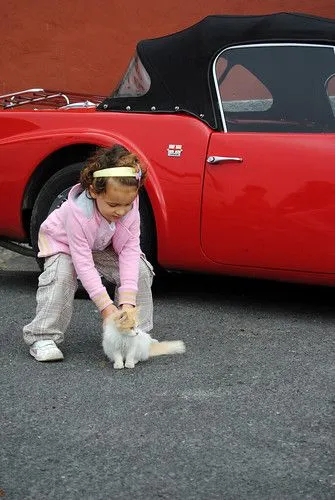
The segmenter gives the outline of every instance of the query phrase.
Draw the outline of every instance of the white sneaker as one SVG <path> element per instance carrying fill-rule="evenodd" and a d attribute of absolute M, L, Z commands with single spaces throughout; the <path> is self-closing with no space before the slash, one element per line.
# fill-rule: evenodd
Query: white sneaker
<path fill-rule="evenodd" d="M 64 359 L 63 353 L 61 351 L 57 346 L 53 340 L 41 340 L 33 343 L 30 349 L 30 354 L 38 361 L 55 361 Z"/>

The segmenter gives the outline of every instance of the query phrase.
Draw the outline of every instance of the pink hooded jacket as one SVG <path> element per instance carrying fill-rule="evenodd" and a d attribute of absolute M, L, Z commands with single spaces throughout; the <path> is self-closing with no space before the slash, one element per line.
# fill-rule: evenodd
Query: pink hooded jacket
<path fill-rule="evenodd" d="M 140 254 L 140 226 L 139 203 L 138 196 L 134 201 L 132 209 L 121 219 L 115 223 L 115 229 L 107 221 L 97 210 L 95 201 L 89 198 L 78 183 L 71 190 L 67 200 L 59 208 L 52 212 L 42 224 L 40 228 L 38 244 L 39 248 L 38 257 L 47 257 L 59 253 L 64 253 L 70 255 L 77 275 L 90 297 L 95 303 L 100 311 L 107 307 L 112 301 L 103 285 L 99 274 L 94 264 L 92 251 L 103 250 L 111 244 L 119 258 L 119 268 L 121 285 L 119 289 L 120 303 L 136 304 L 136 299 Z"/>

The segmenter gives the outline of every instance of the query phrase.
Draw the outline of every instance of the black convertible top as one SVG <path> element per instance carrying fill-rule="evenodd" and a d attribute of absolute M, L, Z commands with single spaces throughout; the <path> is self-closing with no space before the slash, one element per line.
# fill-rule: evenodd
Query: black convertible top
<path fill-rule="evenodd" d="M 216 54 L 224 48 L 233 45 L 257 42 L 310 42 L 322 44 L 335 44 L 335 20 L 297 13 L 276 13 L 267 15 L 252 16 L 210 15 L 191 27 L 171 35 L 140 41 L 137 46 L 137 52 L 151 79 L 150 89 L 145 95 L 136 97 L 109 97 L 99 105 L 99 109 L 125 111 L 144 112 L 187 112 L 193 114 L 207 122 L 212 127 L 216 127 L 215 113 L 211 97 L 211 91 L 209 74 L 210 64 Z"/>

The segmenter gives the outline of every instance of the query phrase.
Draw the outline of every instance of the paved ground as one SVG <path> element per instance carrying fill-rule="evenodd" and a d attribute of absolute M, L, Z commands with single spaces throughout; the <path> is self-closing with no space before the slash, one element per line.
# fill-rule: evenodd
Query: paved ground
<path fill-rule="evenodd" d="M 39 269 L 35 259 L 29 257 L 25 257 L 19 254 L 6 249 L 0 247 L 0 271 L 38 271 Z"/>
<path fill-rule="evenodd" d="M 312 499 L 319 500 L 335 498 L 334 443 L 334 291 L 327 289 L 283 285 L 232 279 L 174 275 L 155 285 L 155 336 L 161 339 L 183 339 L 187 347 L 186 355 L 156 359 L 137 366 L 134 370 L 114 371 L 104 358 L 101 350 L 99 318 L 92 303 L 82 298 L 75 299 L 75 313 L 63 349 L 66 358 L 62 363 L 45 364 L 34 362 L 21 340 L 21 327 L 34 315 L 37 268 L 32 260 L 2 254 L 0 277 L 0 319 L 2 328 L 0 361 L 1 387 L 0 401 L 2 417 L 0 459 L 0 493 L 13 500 L 51 500 L 160 499 Z"/>

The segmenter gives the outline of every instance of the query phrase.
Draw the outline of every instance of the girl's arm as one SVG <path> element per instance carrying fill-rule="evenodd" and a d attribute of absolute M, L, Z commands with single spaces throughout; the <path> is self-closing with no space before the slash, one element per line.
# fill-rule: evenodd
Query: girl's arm
<path fill-rule="evenodd" d="M 113 304 L 113 302 L 106 289 L 103 285 L 99 274 L 95 266 L 89 242 L 81 225 L 74 215 L 69 213 L 65 221 L 65 229 L 67 233 L 69 247 L 74 267 L 78 277 L 91 299 L 96 305 L 101 312 L 107 309 L 104 314 L 105 315 L 112 311 L 117 309 Z"/>
<path fill-rule="evenodd" d="M 139 267 L 141 251 L 140 246 L 140 219 L 139 212 L 137 211 L 135 220 L 128 229 L 131 234 L 128 239 L 119 255 L 119 269 L 121 286 L 119 288 L 119 301 L 120 305 L 128 304 L 134 306 L 136 305 L 136 297 L 138 286 Z"/>

